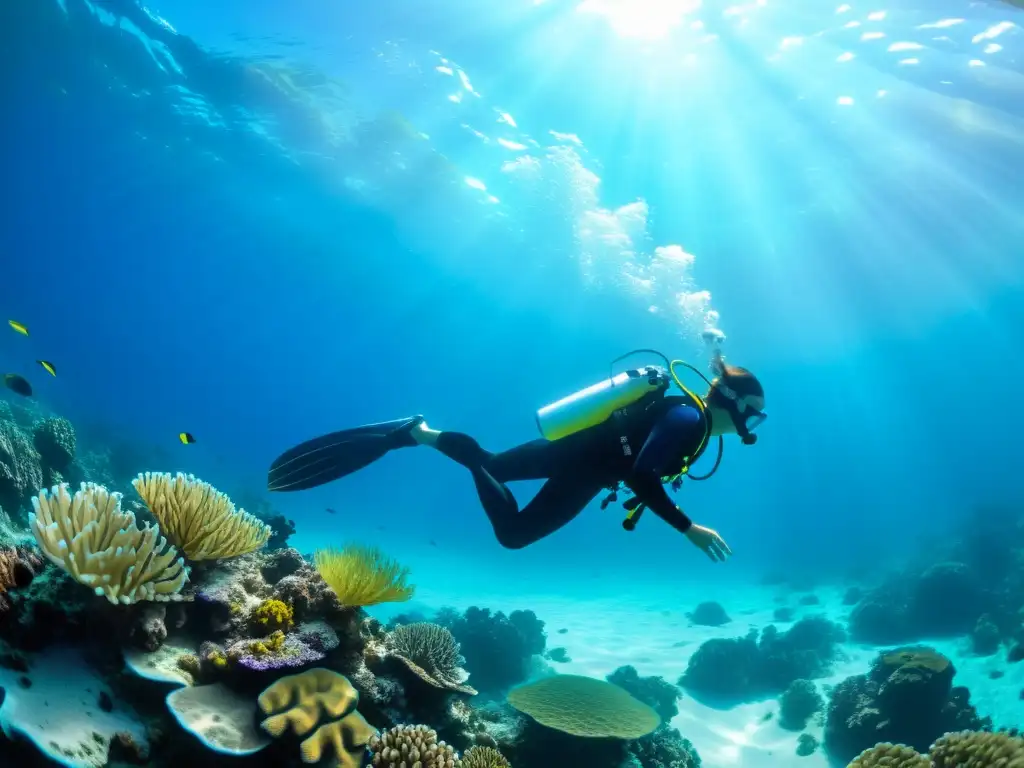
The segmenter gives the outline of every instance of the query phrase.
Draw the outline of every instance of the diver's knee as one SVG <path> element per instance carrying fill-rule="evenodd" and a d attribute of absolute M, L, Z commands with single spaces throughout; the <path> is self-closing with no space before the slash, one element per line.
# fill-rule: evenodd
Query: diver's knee
<path fill-rule="evenodd" d="M 496 532 L 498 541 L 504 548 L 512 550 L 519 550 L 531 543 L 529 539 L 519 531 L 503 531 Z"/>

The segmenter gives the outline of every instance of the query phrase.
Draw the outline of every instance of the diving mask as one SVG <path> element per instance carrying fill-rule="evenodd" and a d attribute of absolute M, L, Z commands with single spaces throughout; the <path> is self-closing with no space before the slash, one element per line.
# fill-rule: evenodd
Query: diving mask
<path fill-rule="evenodd" d="M 728 411 L 742 442 L 747 445 L 751 445 L 755 443 L 758 437 L 752 433 L 767 419 L 767 414 L 749 405 L 740 399 L 737 392 L 727 385 L 728 375 L 723 366 L 719 368 L 720 377 L 715 386 L 716 390 L 729 402 Z"/>

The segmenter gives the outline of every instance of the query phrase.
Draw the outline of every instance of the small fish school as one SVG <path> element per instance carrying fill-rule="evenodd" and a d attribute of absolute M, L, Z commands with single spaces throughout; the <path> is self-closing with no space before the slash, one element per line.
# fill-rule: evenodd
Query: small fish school
<path fill-rule="evenodd" d="M 10 390 L 21 396 L 30 397 L 34 394 L 32 387 L 27 378 L 15 373 L 6 373 L 3 377 L 4 385 Z M 28 326 L 16 320 L 8 320 L 8 325 L 17 333 L 26 337 L 30 336 Z M 56 377 L 56 367 L 51 361 L 39 359 L 35 361 L 51 376 Z"/>
<path fill-rule="evenodd" d="M 24 397 L 33 397 L 33 389 L 29 381 L 24 377 L 15 373 L 7 373 L 3 375 L 3 385 L 13 392 Z M 16 320 L 8 320 L 8 324 L 12 330 L 25 337 L 30 337 L 28 326 Z M 53 377 L 57 376 L 56 366 L 49 360 L 39 359 L 35 362 Z M 195 444 L 195 437 L 189 432 L 180 432 L 178 438 L 183 445 Z"/>

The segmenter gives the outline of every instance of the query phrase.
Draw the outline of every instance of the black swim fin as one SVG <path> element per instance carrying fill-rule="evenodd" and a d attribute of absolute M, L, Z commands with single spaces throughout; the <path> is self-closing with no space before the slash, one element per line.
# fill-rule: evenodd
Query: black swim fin
<path fill-rule="evenodd" d="M 370 424 L 321 436 L 305 442 L 286 451 L 273 462 L 268 472 L 268 491 L 299 491 L 322 485 L 350 474 L 378 460 L 391 450 L 416 444 L 410 434 L 411 429 L 424 421 L 421 415 L 390 421 Z"/>

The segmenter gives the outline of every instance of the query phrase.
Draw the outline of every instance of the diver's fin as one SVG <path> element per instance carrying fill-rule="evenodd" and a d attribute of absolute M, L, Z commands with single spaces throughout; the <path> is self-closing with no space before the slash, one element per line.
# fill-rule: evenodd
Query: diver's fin
<path fill-rule="evenodd" d="M 299 491 L 322 485 L 350 474 L 376 461 L 394 448 L 416 445 L 409 432 L 413 427 L 423 422 L 422 415 L 390 421 L 370 424 L 321 436 L 305 442 L 286 451 L 273 462 L 268 472 L 268 491 Z"/>

